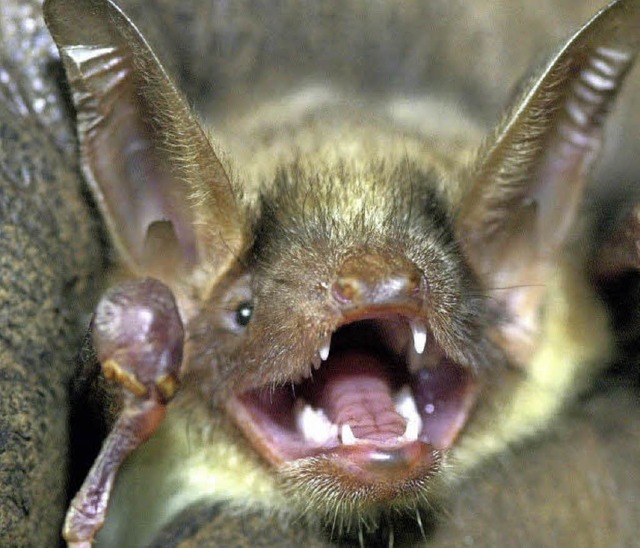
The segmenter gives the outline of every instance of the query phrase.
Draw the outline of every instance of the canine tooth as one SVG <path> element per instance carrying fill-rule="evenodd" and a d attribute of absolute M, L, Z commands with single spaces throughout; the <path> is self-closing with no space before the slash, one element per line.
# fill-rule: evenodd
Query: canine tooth
<path fill-rule="evenodd" d="M 316 369 L 316 370 L 320 368 L 322 361 L 319 355 L 314 355 L 311 362 L 314 369 Z"/>
<path fill-rule="evenodd" d="M 396 411 L 404 418 L 408 420 L 413 417 L 419 417 L 419 415 L 413 394 L 409 386 L 405 385 L 394 395 L 394 402 Z"/>
<path fill-rule="evenodd" d="M 418 354 L 422 354 L 426 346 L 427 338 L 427 333 L 426 328 L 423 323 L 414 319 L 410 321 L 410 326 L 413 336 L 414 347 L 417 353 Z"/>
<path fill-rule="evenodd" d="M 418 411 L 411 389 L 406 385 L 394 396 L 395 409 L 407 422 L 404 434 L 400 438 L 401 441 L 406 442 L 416 441 L 422 429 L 422 420 Z"/>
<path fill-rule="evenodd" d="M 319 351 L 320 359 L 321 357 L 322 361 L 326 361 L 327 360 L 329 356 L 331 339 L 329 336 L 326 341 Z"/>
<path fill-rule="evenodd" d="M 415 441 L 415 440 L 422 429 L 422 420 L 417 408 L 413 394 L 409 386 L 405 385 L 401 389 L 394 397 L 395 409 L 407 422 L 406 431 L 404 436 L 410 435 L 413 438 L 409 441 Z"/>
<path fill-rule="evenodd" d="M 402 437 L 403 441 L 407 441 L 409 442 L 416 441 L 422 429 L 422 422 L 419 416 L 411 418 L 407 420 L 406 428 L 404 433 Z"/>
<path fill-rule="evenodd" d="M 341 441 L 343 445 L 355 445 L 356 439 L 350 426 L 346 423 L 342 425 L 340 433 Z"/>
<path fill-rule="evenodd" d="M 303 435 L 306 441 L 319 445 L 321 445 L 333 438 L 337 438 L 337 425 L 330 422 L 322 409 L 314 409 L 301 398 L 297 400 L 295 410 L 294 410 L 297 428 Z"/>

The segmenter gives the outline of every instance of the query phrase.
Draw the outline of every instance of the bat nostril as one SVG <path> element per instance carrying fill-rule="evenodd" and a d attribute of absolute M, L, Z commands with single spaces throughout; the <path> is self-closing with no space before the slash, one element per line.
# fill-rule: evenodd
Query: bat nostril
<path fill-rule="evenodd" d="M 338 303 L 346 305 L 384 304 L 419 297 L 422 292 L 422 273 L 409 261 L 394 261 L 373 255 L 366 255 L 348 259 L 343 264 L 331 289 L 333 296 Z"/>
<path fill-rule="evenodd" d="M 393 302 L 415 298 L 420 296 L 420 276 L 413 271 L 409 270 L 398 272 L 388 276 L 378 282 L 375 289 L 373 301 L 377 303 Z"/>
<path fill-rule="evenodd" d="M 367 294 L 370 294 L 370 290 L 365 286 L 367 285 L 365 281 L 352 276 L 345 276 L 337 279 L 332 286 L 332 294 L 337 301 L 342 304 L 357 304 L 366 300 Z"/>

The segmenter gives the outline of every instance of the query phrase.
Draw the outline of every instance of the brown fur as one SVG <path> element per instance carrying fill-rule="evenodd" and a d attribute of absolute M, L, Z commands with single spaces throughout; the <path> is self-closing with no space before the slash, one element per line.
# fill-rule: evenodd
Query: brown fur
<path fill-rule="evenodd" d="M 346 137 L 358 142 L 374 137 L 372 148 L 364 151 L 364 159 L 370 157 L 373 150 L 387 154 L 393 161 L 400 157 L 419 158 L 423 165 L 417 167 L 410 162 L 403 163 L 402 169 L 389 169 L 385 163 L 376 164 L 356 162 L 352 165 L 341 166 L 344 177 L 362 179 L 363 194 L 372 197 L 378 187 L 371 186 L 371 176 L 380 177 L 390 184 L 396 178 L 409 184 L 425 165 L 429 164 L 428 177 L 432 177 L 429 193 L 429 203 L 443 203 L 445 210 L 458 203 L 462 191 L 450 185 L 450 174 L 460 162 L 464 164 L 469 156 L 465 151 L 468 143 L 477 144 L 479 136 L 478 127 L 491 117 L 492 112 L 504 97 L 504 90 L 509 87 L 502 82 L 520 77 L 521 67 L 528 64 L 533 43 L 545 43 L 547 35 L 569 19 L 576 19 L 566 28 L 575 28 L 575 24 L 585 19 L 584 15 L 593 11 L 591 7 L 562 11 L 565 7 L 549 6 L 551 17 L 537 6 L 526 7 L 510 2 L 504 10 L 487 15 L 475 13 L 476 7 L 453 3 L 439 6 L 427 3 L 417 6 L 390 2 L 375 10 L 367 11 L 367 32 L 361 35 L 358 31 L 342 35 L 348 37 L 347 43 L 326 33 L 364 16 L 364 5 L 359 2 L 350 3 L 335 12 L 330 5 L 314 15 L 306 14 L 301 19 L 298 4 L 283 1 L 279 17 L 270 19 L 266 25 L 255 25 L 255 15 L 260 6 L 236 3 L 229 19 L 219 28 L 221 17 L 199 17 L 189 31 L 190 38 L 195 33 L 196 40 L 181 39 L 179 43 L 189 45 L 182 50 L 185 56 L 191 55 L 189 48 L 197 48 L 206 45 L 205 52 L 225 50 L 224 60 L 215 64 L 209 56 L 196 54 L 190 59 L 198 61 L 184 64 L 183 74 L 194 88 L 203 82 L 215 84 L 215 90 L 221 89 L 218 82 L 223 81 L 234 91 L 249 89 L 255 94 L 277 93 L 292 83 L 287 76 L 280 80 L 271 78 L 276 59 L 282 72 L 298 80 L 324 74 L 329 71 L 357 97 L 365 89 L 378 89 L 388 84 L 390 74 L 397 75 L 391 86 L 408 93 L 427 89 L 446 93 L 449 99 L 463 98 L 471 107 L 479 107 L 478 121 L 462 122 L 465 117 L 455 117 L 425 123 L 428 129 L 438 128 L 440 122 L 449 127 L 456 127 L 460 131 L 446 132 L 446 146 L 430 143 L 425 148 L 431 151 L 426 161 L 421 137 L 413 135 L 423 133 L 425 128 L 400 123 L 404 149 L 399 154 L 387 146 L 395 140 L 380 130 L 390 121 L 384 118 L 381 124 L 363 128 L 359 120 L 346 133 Z M 267 101 L 262 124 L 253 141 L 244 139 L 245 132 L 250 129 L 254 113 L 243 109 L 233 94 L 205 91 L 198 94 L 201 108 L 211 115 L 216 139 L 222 140 L 231 153 L 235 167 L 231 173 L 231 180 L 238 181 L 246 178 L 250 183 L 245 185 L 245 203 L 253 227 L 259 208 L 256 189 L 262 184 L 262 178 L 269 178 L 276 175 L 284 180 L 298 179 L 307 181 L 317 178 L 324 191 L 331 187 L 321 179 L 325 174 L 313 171 L 302 161 L 283 171 L 278 171 L 278 166 L 302 156 L 308 158 L 308 152 L 318 144 L 313 137 L 319 131 L 311 122 L 303 132 L 298 126 L 296 140 L 302 147 L 291 157 L 291 148 L 284 139 L 270 141 L 272 146 L 265 146 L 273 129 L 287 127 L 282 116 L 287 109 L 274 110 L 273 124 L 269 124 L 269 105 Z M 498 540 L 538 543 L 542 545 L 549 539 L 565 539 L 574 531 L 573 519 L 577 516 L 571 512 L 566 519 L 553 520 L 549 526 L 553 531 L 547 536 L 543 535 L 549 514 L 544 506 L 550 499 L 558 502 L 550 503 L 549 509 L 562 504 L 564 495 L 570 491 L 551 491 L 551 481 L 537 490 L 539 470 L 525 458 L 526 474 L 517 474 L 521 466 L 520 461 L 507 459 L 506 471 L 517 471 L 512 476 L 499 470 L 495 473 L 507 487 L 501 494 L 514 491 L 514 500 L 527 499 L 529 493 L 541 494 L 536 497 L 540 528 L 532 527 L 527 532 L 541 535 L 538 541 L 526 536 L 518 526 L 518 521 L 531 510 L 523 503 L 522 515 L 514 512 L 515 517 L 510 521 L 511 515 L 499 525 L 493 525 L 489 519 L 473 520 L 466 511 L 467 508 L 486 508 L 484 504 L 489 489 L 494 485 L 492 464 L 479 475 L 487 474 L 487 483 L 479 479 L 463 484 L 462 495 L 454 502 L 453 526 L 436 529 L 436 535 L 450 535 L 446 537 L 436 536 L 434 542 L 441 538 L 465 541 L 469 538 L 492 539 L 504 531 L 505 535 Z M 211 287 L 203 288 L 196 283 L 197 290 L 186 289 L 183 298 L 189 304 L 206 294 L 209 304 L 199 311 L 192 327 L 193 341 L 206 336 L 207 344 L 201 343 L 195 347 L 202 353 L 201 363 L 216 353 L 227 356 L 235 346 L 234 337 L 226 335 L 224 310 L 234 310 L 234 299 L 243 298 L 243 280 L 235 277 L 247 267 L 244 255 L 239 265 L 208 273 Z M 362 226 L 368 236 L 374 234 L 376 225 L 384 228 L 381 239 L 371 236 L 374 247 L 398 230 L 414 249 L 413 255 L 421 256 L 422 264 L 431 264 L 445 249 L 443 263 L 455 273 L 450 277 L 440 277 L 443 288 L 459 282 L 461 268 L 455 255 L 448 252 L 447 232 L 451 231 L 446 222 L 435 228 L 412 225 L 408 234 L 400 232 L 407 227 L 385 227 L 383 212 L 380 219 L 362 217 Z M 482 329 L 476 327 L 482 322 L 476 311 L 482 308 L 469 299 L 475 290 L 474 275 L 463 274 L 463 289 L 456 288 L 450 296 L 462 299 L 457 311 L 464 310 L 463 314 L 455 316 L 461 321 L 457 326 L 449 324 L 443 311 L 438 342 L 445 342 L 451 352 L 476 346 L 480 349 L 462 357 L 470 363 L 479 362 L 477 355 L 487 357 L 485 349 L 489 347 Z M 277 520 L 269 530 L 272 538 L 262 537 L 263 519 L 260 515 L 249 512 L 250 521 L 223 512 L 218 516 L 210 516 L 212 522 L 197 538 L 220 544 L 233 540 L 246 541 L 255 545 L 255 541 L 275 542 L 282 536 L 282 543 L 287 545 L 290 533 L 291 544 L 297 544 L 308 534 Z M 265 280 L 278 279 L 278 271 L 285 272 L 289 257 L 295 265 L 310 258 L 296 250 L 297 241 L 287 241 L 278 236 L 280 230 L 283 234 L 295 224 L 282 213 L 270 218 L 267 210 L 262 213 L 257 227 L 272 237 L 261 240 L 261 247 L 255 255 L 256 264 L 265 266 L 260 272 Z M 319 214 L 318 233 L 321 237 L 326 231 L 321 222 L 333 206 L 342 204 L 338 192 L 334 198 L 319 200 L 320 207 L 313 206 L 308 209 L 301 192 L 296 195 L 295 185 L 284 184 L 287 191 L 283 192 L 276 183 L 267 202 L 276 203 L 292 200 L 284 212 L 311 212 L 311 216 Z M 271 363 L 271 371 L 262 367 L 241 377 L 248 387 L 266 373 L 274 384 L 296 372 L 279 368 L 276 353 L 261 360 L 257 350 L 252 350 L 248 353 L 256 363 Z M 552 478 L 562 479 L 563 466 L 559 465 L 558 455 L 570 450 L 555 439 L 543 444 L 536 453 L 542 461 L 552 463 L 544 467 Z M 587 446 L 593 436 L 600 436 L 599 423 L 583 422 L 581 418 L 572 422 L 568 430 L 569 447 Z M 260 336 L 256 336 L 255 348 L 264 349 L 266 342 L 274 338 L 273 327 L 281 325 L 281 333 L 291 333 L 290 319 L 280 308 L 262 311 L 273 315 Z M 336 63 L 333 52 L 358 52 L 358 47 L 367 50 L 367 34 L 377 37 L 388 36 L 386 41 L 376 42 L 378 48 L 366 66 L 357 66 L 355 71 L 351 57 L 341 55 Z M 459 40 L 449 39 L 454 34 L 486 44 L 498 44 L 487 49 L 492 53 L 474 60 L 472 55 L 460 55 L 461 48 Z M 619 147 L 616 170 L 609 171 L 607 178 L 616 179 L 620 173 L 633 173 L 631 158 L 627 147 Z M 261 284 L 263 301 L 282 302 L 290 297 L 291 291 L 282 293 L 282 288 Z M 585 498 L 603 500 L 618 492 L 618 483 L 610 490 L 598 491 L 585 486 Z M 447 21 L 453 26 L 448 27 L 443 39 L 441 30 L 434 28 L 433 32 L 424 33 L 424 23 Z M 510 498 L 504 497 L 488 510 L 491 517 L 500 517 L 503 507 L 510 508 Z M 311 273 L 320 262 L 329 272 L 332 265 L 323 249 L 320 245 L 316 250 L 322 258 L 306 268 Z M 197 13 L 213 14 L 215 9 L 200 2 L 196 7 L 189 5 L 185 8 L 190 17 Z M 154 19 L 161 20 L 172 12 L 171 2 L 159 4 L 153 14 Z M 290 348 L 292 344 L 301 344 L 300 353 L 310 352 L 311 346 L 303 341 L 280 339 L 283 349 Z M 413 243 L 411 231 L 422 231 L 432 237 L 433 241 Z M 628 116 L 625 123 L 627 143 L 634 142 L 633 133 L 637 128 Z M 609 478 L 607 465 L 609 452 L 607 446 L 602 465 L 597 467 L 599 477 Z M 219 397 L 218 386 L 210 383 L 202 385 L 204 395 Z M 402 209 L 402 201 L 408 197 L 399 189 L 399 200 L 390 200 L 388 204 L 391 213 L 396 206 Z M 173 55 L 170 41 L 163 35 L 157 39 L 161 44 L 164 39 L 164 56 Z M 599 539 L 597 529 L 584 528 L 585 539 Z M 491 34 L 479 34 L 488 18 L 495 29 Z M 193 159 L 200 157 L 198 152 L 194 157 L 178 156 L 179 160 L 185 160 L 185 170 L 189 171 Z M 610 447 L 613 456 L 627 449 L 617 449 L 624 444 L 614 440 Z M 334 175 L 338 167 L 327 161 L 327 156 L 320 152 L 319 156 Z M 243 246 L 251 243 L 245 242 L 237 247 L 233 245 L 229 248 L 231 255 L 244 253 Z M 327 135 L 322 143 L 330 145 L 333 139 L 340 139 L 344 143 L 345 135 Z M 604 413 L 615 416 L 611 400 L 605 399 Z M 354 112 L 346 103 L 343 109 L 335 110 L 343 123 L 344 112 Z M 198 353 L 194 352 L 195 378 L 202 379 L 202 374 L 198 372 Z M 329 239 L 326 243 L 329 256 L 336 253 L 336 247 Z M 220 295 L 231 300 L 222 307 L 217 299 Z M 512 13 L 520 8 L 526 13 L 531 10 L 530 17 Z M 159 126 L 168 126 L 172 121 L 156 119 Z M 233 51 L 242 45 L 241 55 L 227 53 L 229 48 Z M 429 218 L 438 217 L 438 206 L 434 206 Z M 349 218 L 345 211 L 340 211 L 347 227 Z M 180 34 L 182 27 L 171 28 L 171 34 Z M 304 51 L 311 58 L 301 59 L 298 51 Z M 212 528 L 219 536 L 206 536 Z M 335 237 L 337 242 L 341 233 L 338 225 Z M 162 99 L 161 94 L 155 97 L 152 91 L 151 100 Z M 308 226 L 313 234 L 315 219 Z M 197 521 L 196 513 L 186 520 Z M 419 195 L 426 190 L 418 184 Z M 465 31 L 455 31 L 461 23 Z M 401 118 L 397 110 L 394 124 Z M 502 26 L 494 24 L 496 20 L 505 22 Z M 639 112 L 628 106 L 626 112 Z M 223 207 L 221 211 L 225 216 L 229 210 Z M 439 53 L 433 62 L 435 47 Z M 352 194 L 345 203 L 353 203 Z M 239 359 L 237 363 L 249 363 L 244 359 Z M 209 70 L 212 65 L 217 67 L 213 73 Z M 305 141 L 305 130 L 311 138 Z M 262 51 L 275 52 L 262 56 Z M 161 143 L 161 148 L 166 149 L 171 147 Z M 251 167 L 244 159 L 252 159 Z M 613 468 L 614 475 L 622 468 Z M 400 33 L 393 32 L 395 28 L 402 29 Z M 56 137 L 64 136 L 64 132 L 59 132 Z M 209 32 L 210 26 L 214 26 L 214 32 Z M 228 49 L 219 48 L 223 43 Z M 177 172 L 186 173 L 181 167 Z M 459 499 L 461 506 L 454 506 Z M 371 32 L 379 28 L 385 31 Z M 297 127 L 294 119 L 291 127 Z M 255 156 L 259 148 L 261 156 Z M 221 326 L 217 333 L 215 325 Z M 522 48 L 513 48 L 516 43 Z M 610 523 L 619 523 L 615 518 Z M 35 281 L 30 287 L 38 286 Z M 401 58 L 405 64 L 398 64 Z M 232 213 L 226 219 L 234 218 Z M 212 339 L 212 332 L 218 336 Z M 328 19 L 332 25 L 325 24 Z M 293 28 L 298 32 L 289 32 Z M 559 32 L 554 38 L 565 32 Z M 349 232 L 349 236 L 358 236 Z M 468 500 L 465 493 L 470 493 Z M 229 163 L 223 159 L 225 166 Z"/>
<path fill-rule="evenodd" d="M 212 146 L 136 27 L 111 2 L 95 0 L 49 0 L 45 7 L 46 20 L 60 50 L 77 112 L 82 167 L 123 259 L 133 273 L 158 276 L 173 290 L 187 332 L 182 390 L 154 440 L 172 450 L 155 458 L 152 443 L 142 447 L 123 469 L 102 542 L 148 542 L 154 530 L 181 507 L 202 500 L 304 520 L 314 528 L 331 526 L 337 536 L 382 532 L 398 518 L 416 519 L 442 498 L 443 486 L 452 486 L 486 460 L 539 431 L 601 369 L 610 352 L 604 312 L 588 286 L 584 252 L 569 244 L 586 180 L 601 146 L 603 120 L 640 46 L 636 32 L 638 6 L 626 0 L 611 5 L 575 35 L 524 86 L 495 130 L 480 145 L 462 128 L 431 140 L 429 123 L 412 130 L 390 107 L 402 96 L 393 87 L 384 93 L 358 96 L 333 85 L 308 85 L 302 75 L 285 97 L 256 101 L 245 118 L 230 111 L 218 134 L 230 151 L 230 161 L 220 162 L 220 145 Z M 366 264 L 381 277 L 417 270 L 426 283 L 420 301 L 400 301 L 426 323 L 434 347 L 452 364 L 472 372 L 481 397 L 460 439 L 399 478 L 364 482 L 330 454 L 278 462 L 233 399 L 250 389 L 272 390 L 298 382 L 310 370 L 321 341 L 341 326 L 350 313 L 336 297 L 334 281 L 355 264 Z M 171 485 L 176 499 L 167 509 L 158 506 L 152 526 L 129 526 L 121 519 L 148 507 L 144 499 L 160 500 Z M 194 427 L 197 442 L 186 439 L 188 459 L 202 460 L 202 467 L 170 464 L 185 448 L 172 439 L 190 421 L 191 413 L 210 417 Z M 162 249 L 157 256 L 144 252 L 152 234 L 164 234 L 173 264 L 169 270 Z M 251 321 L 245 325 L 234 320 L 238 297 L 252 303 Z M 85 527 L 82 516 L 77 530 L 68 520 L 64 534 L 71 540 Z M 256 453 L 227 424 L 229 418 L 244 432 Z M 596 333 L 587 340 L 581 327 L 587 317 Z M 408 102 L 433 108 L 433 95 Z M 146 489 L 134 496 L 128 486 L 141 481 Z M 260 455 L 276 469 L 265 473 Z M 601 76 L 593 76 L 597 63 L 605 65 Z M 170 230 L 153 231 L 159 220 Z M 85 29 L 77 14 L 90 18 Z"/>

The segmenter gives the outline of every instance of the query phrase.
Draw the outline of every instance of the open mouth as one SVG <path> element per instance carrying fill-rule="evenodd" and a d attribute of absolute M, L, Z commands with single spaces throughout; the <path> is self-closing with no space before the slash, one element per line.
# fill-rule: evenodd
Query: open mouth
<path fill-rule="evenodd" d="M 276 466 L 299 459 L 322 456 L 338 462 L 352 474 L 363 476 L 366 481 L 376 481 L 378 463 L 394 462 L 394 474 L 408 477 L 428 467 L 435 454 L 450 447 L 465 423 L 476 398 L 477 386 L 472 370 L 449 359 L 431 336 L 423 319 L 405 311 L 369 311 L 350 318 L 322 343 L 308 368 L 288 385 L 280 387 L 265 386 L 232 397 L 227 406 L 228 411 L 261 455 Z"/>

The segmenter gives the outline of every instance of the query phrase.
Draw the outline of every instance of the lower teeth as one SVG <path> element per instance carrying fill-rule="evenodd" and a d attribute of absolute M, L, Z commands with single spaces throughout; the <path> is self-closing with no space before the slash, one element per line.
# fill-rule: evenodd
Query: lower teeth
<path fill-rule="evenodd" d="M 294 408 L 294 413 L 297 429 L 303 436 L 305 441 L 317 445 L 324 445 L 331 441 L 338 441 L 347 446 L 369 442 L 365 439 L 356 438 L 350 425 L 344 424 L 340 427 L 336 424 L 332 423 L 322 409 L 315 409 L 302 398 L 298 398 Z M 406 443 L 416 441 L 422 429 L 422 421 L 418 412 L 412 392 L 408 386 L 404 386 L 394 397 L 395 410 L 406 420 L 406 428 L 402 436 L 394 439 L 392 443 Z"/>

